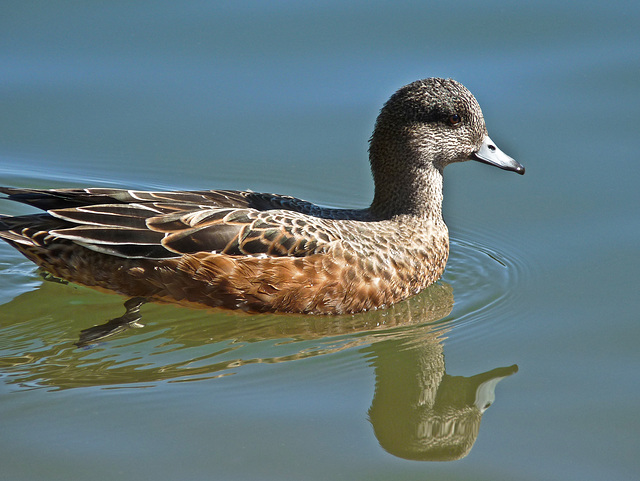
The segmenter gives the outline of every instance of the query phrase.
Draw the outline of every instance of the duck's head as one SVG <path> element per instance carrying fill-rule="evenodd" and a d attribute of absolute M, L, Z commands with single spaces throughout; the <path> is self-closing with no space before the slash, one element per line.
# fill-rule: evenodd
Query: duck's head
<path fill-rule="evenodd" d="M 387 202 L 398 195 L 413 196 L 425 187 L 418 184 L 427 182 L 426 173 L 435 172 L 440 173 L 449 163 L 474 160 L 521 174 L 525 172 L 524 167 L 499 149 L 488 135 L 481 109 L 476 99 L 466 87 L 452 79 L 431 78 L 416 81 L 403 87 L 393 94 L 383 107 L 378 117 L 370 143 L 370 160 L 376 188 L 376 196 L 383 194 Z M 401 194 L 398 189 L 406 191 Z M 398 192 L 394 196 L 392 190 Z"/>

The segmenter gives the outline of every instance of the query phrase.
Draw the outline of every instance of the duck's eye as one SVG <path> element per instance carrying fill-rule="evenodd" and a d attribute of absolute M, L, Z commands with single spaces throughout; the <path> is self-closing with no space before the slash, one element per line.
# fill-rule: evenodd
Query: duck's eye
<path fill-rule="evenodd" d="M 461 116 L 458 114 L 453 114 L 449 116 L 448 121 L 451 126 L 459 124 L 462 120 Z"/>

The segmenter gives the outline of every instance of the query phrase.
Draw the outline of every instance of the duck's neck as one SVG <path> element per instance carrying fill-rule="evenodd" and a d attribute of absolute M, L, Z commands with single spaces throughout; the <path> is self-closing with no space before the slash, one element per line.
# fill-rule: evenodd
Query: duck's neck
<path fill-rule="evenodd" d="M 375 189 L 374 198 L 369 209 L 373 216 L 380 219 L 388 219 L 399 216 L 411 216 L 430 220 L 436 223 L 442 222 L 443 181 L 442 171 L 434 166 L 431 162 L 422 163 L 406 156 L 393 156 L 391 161 L 387 158 L 381 161 L 372 157 L 376 151 L 371 151 Z M 411 169 L 412 165 L 421 165 L 420 169 Z"/>

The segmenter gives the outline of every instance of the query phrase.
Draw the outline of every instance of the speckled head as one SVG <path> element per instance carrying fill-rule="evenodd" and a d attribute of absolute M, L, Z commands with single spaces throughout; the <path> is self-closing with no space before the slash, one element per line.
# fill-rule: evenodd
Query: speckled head
<path fill-rule="evenodd" d="M 370 142 L 370 161 L 376 189 L 376 198 L 372 207 L 380 210 L 383 204 L 388 207 L 395 204 L 398 212 L 407 210 L 412 211 L 423 200 L 421 190 L 427 189 L 433 191 L 444 168 L 451 163 L 469 160 L 476 160 L 519 173 L 524 173 L 524 167 L 500 151 L 489 138 L 480 106 L 470 91 L 461 84 L 452 79 L 430 78 L 416 81 L 401 88 L 386 102 L 379 115 Z M 438 196 L 438 192 L 432 192 L 433 199 Z"/>

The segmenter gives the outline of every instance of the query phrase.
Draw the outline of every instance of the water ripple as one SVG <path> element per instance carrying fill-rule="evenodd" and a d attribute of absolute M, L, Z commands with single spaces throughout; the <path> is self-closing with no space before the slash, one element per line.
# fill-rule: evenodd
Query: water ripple
<path fill-rule="evenodd" d="M 475 227 L 471 230 L 457 230 L 452 236 L 450 257 L 442 281 L 453 285 L 455 301 L 454 308 L 447 320 L 451 327 L 458 329 L 465 327 L 463 337 L 478 337 L 520 314 L 521 304 L 519 300 L 530 283 L 533 273 L 532 266 L 527 262 L 522 250 L 502 236 L 493 235 Z"/>

